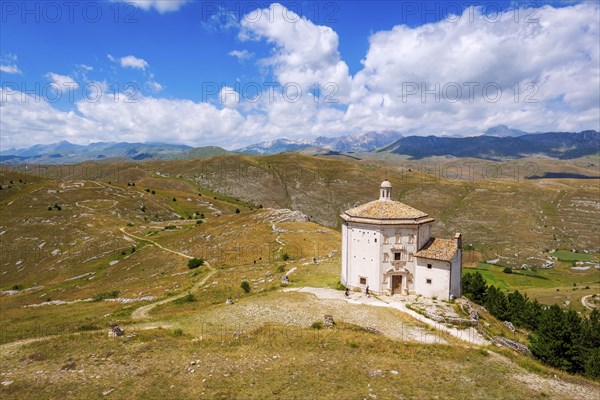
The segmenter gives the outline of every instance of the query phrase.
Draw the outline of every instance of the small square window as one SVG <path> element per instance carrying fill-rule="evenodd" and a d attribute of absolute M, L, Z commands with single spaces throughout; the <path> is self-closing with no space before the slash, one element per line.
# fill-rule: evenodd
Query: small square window
<path fill-rule="evenodd" d="M 397 252 L 395 253 L 394 254 L 394 260 L 398 261 L 401 260 L 401 253 Z"/>
<path fill-rule="evenodd" d="M 367 281 L 365 277 L 360 277 L 360 284 L 362 285 L 366 285 L 366 283 Z"/>
<path fill-rule="evenodd" d="M 374 242 L 377 243 L 377 238 L 376 239 L 375 237 Z"/>
<path fill-rule="evenodd" d="M 429 284 L 433 283 L 432 282 L 432 280 L 430 279 L 426 279 L 426 283 Z"/>
<path fill-rule="evenodd" d="M 430 269 L 432 269 L 432 264 L 427 264 L 427 268 Z"/>

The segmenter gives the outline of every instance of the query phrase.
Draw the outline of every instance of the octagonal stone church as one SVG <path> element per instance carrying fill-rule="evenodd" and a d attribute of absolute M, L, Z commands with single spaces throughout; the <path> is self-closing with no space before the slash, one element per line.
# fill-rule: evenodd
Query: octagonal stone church
<path fill-rule="evenodd" d="M 368 287 L 370 292 L 377 294 L 417 294 L 442 300 L 460 297 L 461 293 L 462 254 L 461 233 L 456 233 L 453 239 L 439 239 L 431 236 L 431 228 L 434 220 L 425 213 L 391 198 L 392 184 L 387 180 L 381 183 L 379 199 L 345 211 L 342 215 L 342 262 L 341 283 L 350 289 L 363 291 Z"/>

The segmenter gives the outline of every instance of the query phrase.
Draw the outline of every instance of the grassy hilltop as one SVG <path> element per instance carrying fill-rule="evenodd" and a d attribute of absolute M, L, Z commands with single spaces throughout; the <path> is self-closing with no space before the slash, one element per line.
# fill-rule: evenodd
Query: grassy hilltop
<path fill-rule="evenodd" d="M 531 359 L 506 350 L 468 345 L 397 311 L 317 299 L 311 294 L 280 292 L 282 276 L 290 272 L 290 287 L 338 288 L 340 237 L 337 215 L 346 208 L 376 198 L 379 182 L 386 177 L 394 184 L 394 198 L 427 212 L 436 219 L 435 234 L 443 237 L 460 230 L 466 237 L 465 267 L 479 269 L 487 280 L 506 290 L 521 290 L 547 304 L 557 303 L 586 313 L 580 298 L 600 291 L 599 269 L 576 269 L 598 261 L 598 181 L 571 179 L 478 179 L 456 180 L 399 165 L 397 160 L 350 161 L 295 155 L 252 157 L 226 155 L 204 160 L 157 161 L 134 163 L 92 163 L 0 171 L 0 285 L 2 382 L 0 393 L 15 398 L 43 397 L 106 398 L 358 398 L 423 398 L 453 396 L 463 398 L 586 398 L 599 391 L 598 384 L 548 368 Z M 106 328 L 111 321 L 125 328 L 126 336 L 117 340 L 106 338 Z M 428 344 L 401 336 L 405 330 L 440 339 Z M 335 316 L 336 330 L 317 329 L 325 313 Z M 490 316 L 484 316 L 498 335 L 515 335 Z M 206 264 L 192 270 L 186 265 L 190 257 L 203 258 Z M 503 273 L 504 266 L 519 267 L 524 264 L 536 268 L 514 269 L 512 274 Z M 549 260 L 555 262 L 551 269 L 538 268 Z M 383 335 L 367 331 L 368 326 L 377 326 Z M 249 294 L 240 287 L 242 280 L 250 284 Z M 235 306 L 224 305 L 226 297 L 233 297 Z M 435 372 L 415 376 L 414 370 Z M 515 339 L 527 340 L 521 332 Z"/>

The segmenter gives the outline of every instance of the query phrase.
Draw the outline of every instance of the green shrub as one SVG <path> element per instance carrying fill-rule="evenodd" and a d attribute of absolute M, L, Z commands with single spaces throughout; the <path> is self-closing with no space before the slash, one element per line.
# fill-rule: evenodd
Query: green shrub
<path fill-rule="evenodd" d="M 281 273 L 285 272 L 285 265 L 282 264 L 278 266 L 277 271 Z"/>
<path fill-rule="evenodd" d="M 172 335 L 176 337 L 180 337 L 184 335 L 183 329 L 177 328 L 173 330 Z"/>
<path fill-rule="evenodd" d="M 194 295 L 190 293 L 187 294 L 187 295 L 177 299 L 173 301 L 174 304 L 179 305 L 180 305 L 193 302 L 197 300 L 196 299 Z"/>
<path fill-rule="evenodd" d="M 204 264 L 204 260 L 201 258 L 193 258 L 188 261 L 187 265 L 189 269 L 194 269 L 199 267 L 203 265 Z"/>
<path fill-rule="evenodd" d="M 290 260 L 288 259 L 290 258 L 287 252 L 285 253 L 283 253 L 282 258 L 283 262 L 284 261 Z"/>
<path fill-rule="evenodd" d="M 503 270 L 503 272 L 507 274 L 511 274 L 513 273 L 512 268 L 508 267 L 505 267 Z"/>
<path fill-rule="evenodd" d="M 249 293 L 251 289 L 249 282 L 243 280 L 240 286 L 243 290 L 245 293 Z"/>
<path fill-rule="evenodd" d="M 239 208 L 236 208 L 235 213 L 237 214 L 241 213 L 240 212 Z"/>
<path fill-rule="evenodd" d="M 92 297 L 92 301 L 96 302 L 101 300 L 113 298 L 117 298 L 120 292 L 117 290 L 112 290 L 114 291 L 110 291 L 97 294 Z"/>
<path fill-rule="evenodd" d="M 313 322 L 311 326 L 312 329 L 316 329 L 319 330 L 323 328 L 323 323 L 320 321 L 315 321 L 317 322 Z"/>

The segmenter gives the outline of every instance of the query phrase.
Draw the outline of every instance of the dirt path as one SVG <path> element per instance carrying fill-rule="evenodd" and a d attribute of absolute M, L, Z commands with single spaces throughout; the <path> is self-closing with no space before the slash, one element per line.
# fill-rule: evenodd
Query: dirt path
<path fill-rule="evenodd" d="M 183 297 L 187 295 L 187 292 L 183 292 L 179 294 L 153 303 L 142 306 L 133 311 L 132 315 L 132 319 L 137 320 L 147 318 L 149 317 L 149 312 L 157 306 L 160 305 L 165 304 Z M 121 232 L 128 236 L 132 237 L 139 240 L 146 241 L 159 248 L 162 250 L 175 254 L 188 259 L 192 259 L 193 257 L 177 251 L 169 249 L 152 240 L 134 235 L 125 231 L 125 228 L 120 228 Z M 193 293 L 206 283 L 206 282 L 215 272 L 214 268 L 206 261 L 203 263 L 208 267 L 209 271 L 208 275 L 196 283 L 189 291 L 189 293 Z"/>
<path fill-rule="evenodd" d="M 595 295 L 587 295 L 583 297 L 582 296 L 581 301 L 582 305 L 587 308 L 591 310 L 597 309 L 595 308 L 597 307 L 592 304 L 588 303 L 587 299 L 594 296 Z"/>
<path fill-rule="evenodd" d="M 352 293 L 350 298 L 346 298 L 343 292 L 337 290 L 326 288 L 302 287 L 300 288 L 291 288 L 283 289 L 283 291 L 294 291 L 314 294 L 318 299 L 333 299 L 345 301 L 354 304 L 362 304 L 379 307 L 388 307 L 396 309 L 409 315 L 419 321 L 453 336 L 460 340 L 473 344 L 480 345 L 488 345 L 491 343 L 481 336 L 477 330 L 473 328 L 459 329 L 446 326 L 412 310 L 406 307 L 404 303 L 396 300 L 388 296 L 382 296 L 381 299 L 376 297 L 367 297 L 361 294 Z"/>
<path fill-rule="evenodd" d="M 148 242 L 157 247 L 165 251 L 173 253 L 188 259 L 192 259 L 193 257 L 183 253 L 173 250 L 166 248 L 155 241 L 132 234 L 125 231 L 125 228 L 120 228 L 121 231 L 126 235 L 134 238 L 139 240 Z M 213 270 L 211 266 L 206 262 L 205 263 L 209 268 L 209 269 Z"/>

